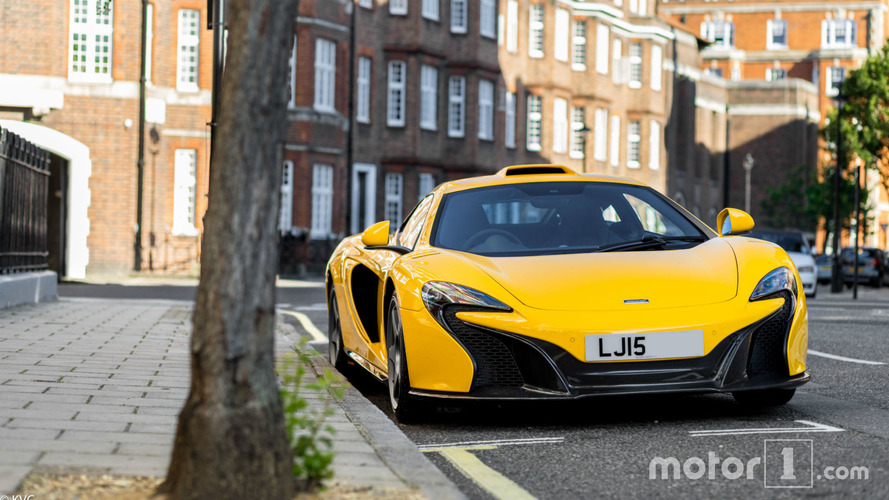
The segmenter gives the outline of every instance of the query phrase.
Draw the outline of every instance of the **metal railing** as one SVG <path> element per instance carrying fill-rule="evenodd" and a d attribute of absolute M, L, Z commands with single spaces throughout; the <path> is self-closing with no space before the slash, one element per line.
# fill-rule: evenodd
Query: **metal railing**
<path fill-rule="evenodd" d="M 48 195 L 50 171 L 50 154 L 44 150 L 5 129 L 0 128 L 0 274 L 43 269 L 47 268 L 48 247 L 47 236 L 48 208 Z"/>

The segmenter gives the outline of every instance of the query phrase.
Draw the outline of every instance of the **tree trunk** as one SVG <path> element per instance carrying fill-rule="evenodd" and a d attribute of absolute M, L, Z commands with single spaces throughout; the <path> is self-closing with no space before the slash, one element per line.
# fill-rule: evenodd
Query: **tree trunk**
<path fill-rule="evenodd" d="M 274 370 L 275 277 L 277 261 L 277 221 L 279 210 L 283 142 L 286 130 L 286 87 L 298 0 L 227 0 L 228 49 L 210 169 L 210 196 L 202 243 L 201 274 L 191 340 L 191 392 L 180 415 L 168 477 L 158 490 L 174 498 L 224 499 L 229 498 L 291 498 L 293 493 L 292 460 Z"/>

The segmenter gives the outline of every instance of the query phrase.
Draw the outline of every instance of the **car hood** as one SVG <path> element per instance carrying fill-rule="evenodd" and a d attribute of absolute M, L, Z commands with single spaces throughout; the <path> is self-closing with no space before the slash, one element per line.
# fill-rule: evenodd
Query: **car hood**
<path fill-rule="evenodd" d="M 526 306 L 539 309 L 575 311 L 623 310 L 629 307 L 660 308 L 696 306 L 727 301 L 737 296 L 738 275 L 735 255 L 730 245 L 718 237 L 689 249 L 675 250 L 591 253 L 524 257 L 487 257 L 474 255 L 470 257 L 480 268 Z"/>

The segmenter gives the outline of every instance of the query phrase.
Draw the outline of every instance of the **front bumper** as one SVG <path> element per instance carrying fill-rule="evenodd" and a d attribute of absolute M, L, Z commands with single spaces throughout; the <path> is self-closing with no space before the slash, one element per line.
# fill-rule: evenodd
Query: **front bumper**
<path fill-rule="evenodd" d="M 456 317 L 461 308 L 455 307 L 445 313 L 449 332 L 471 357 L 475 368 L 471 387 L 468 392 L 448 392 L 412 389 L 411 395 L 426 398 L 464 399 L 575 399 L 589 396 L 679 392 L 729 392 L 768 388 L 790 388 L 802 385 L 811 379 L 807 371 L 789 376 L 787 346 L 792 318 L 793 305 L 788 295 L 783 306 L 765 318 L 735 332 L 725 338 L 704 357 L 687 359 L 606 363 L 589 363 L 581 361 L 560 347 L 546 341 L 470 324 Z"/>

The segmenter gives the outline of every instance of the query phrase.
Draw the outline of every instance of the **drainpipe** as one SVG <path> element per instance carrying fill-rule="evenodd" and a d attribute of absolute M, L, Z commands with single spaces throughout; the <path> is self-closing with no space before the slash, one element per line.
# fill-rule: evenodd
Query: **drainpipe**
<path fill-rule="evenodd" d="M 352 222 L 351 218 L 352 210 L 352 192 L 353 146 L 355 131 L 354 108 L 355 80 L 354 75 L 355 71 L 356 49 L 356 39 L 355 35 L 356 17 L 358 9 L 357 4 L 351 2 L 347 4 L 352 8 L 350 21 L 349 44 L 349 65 L 347 119 L 348 124 L 346 150 L 346 183 L 345 224 L 344 233 L 349 235 Z"/>
<path fill-rule="evenodd" d="M 143 196 L 145 141 L 145 133 L 146 113 L 145 104 L 147 61 L 147 20 L 148 0 L 142 0 L 142 18 L 140 72 L 139 103 L 138 149 L 137 172 L 137 209 L 136 230 L 134 246 L 134 262 L 133 271 L 142 271 L 142 231 L 143 209 Z"/>

